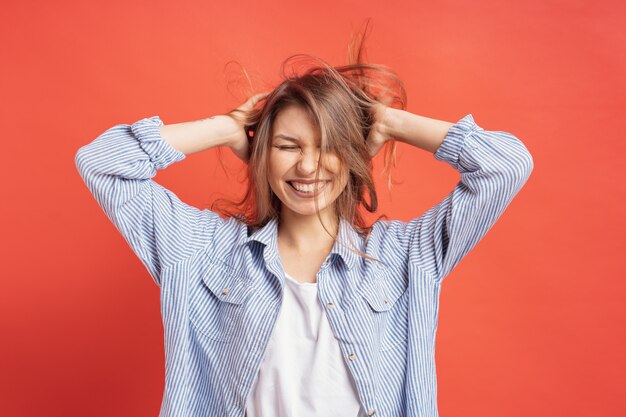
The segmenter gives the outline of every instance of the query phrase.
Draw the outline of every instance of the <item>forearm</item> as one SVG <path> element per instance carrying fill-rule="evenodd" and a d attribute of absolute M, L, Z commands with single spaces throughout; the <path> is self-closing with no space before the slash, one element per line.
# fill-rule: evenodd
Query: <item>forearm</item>
<path fill-rule="evenodd" d="M 206 150 L 218 146 L 227 146 L 231 139 L 233 119 L 225 115 L 216 115 L 205 119 L 180 123 L 164 125 L 159 128 L 162 138 L 176 149 L 187 155 Z"/>
<path fill-rule="evenodd" d="M 412 145 L 424 150 L 435 153 L 445 138 L 448 131 L 454 124 L 449 122 L 434 119 L 418 115 L 402 110 L 389 107 L 386 111 L 389 112 L 387 120 L 389 122 L 383 127 L 384 135 L 395 140 Z"/>
<path fill-rule="evenodd" d="M 414 263 L 426 270 L 438 281 L 442 280 L 483 237 L 498 219 L 527 180 L 533 169 L 533 159 L 526 147 L 520 140 L 510 133 L 501 131 L 488 131 L 476 124 L 470 113 L 449 128 L 441 145 L 434 154 L 434 159 L 447 163 L 460 173 L 460 180 L 449 194 L 441 201 L 426 212 L 407 223 L 398 223 L 398 237 L 409 253 L 409 262 Z"/>

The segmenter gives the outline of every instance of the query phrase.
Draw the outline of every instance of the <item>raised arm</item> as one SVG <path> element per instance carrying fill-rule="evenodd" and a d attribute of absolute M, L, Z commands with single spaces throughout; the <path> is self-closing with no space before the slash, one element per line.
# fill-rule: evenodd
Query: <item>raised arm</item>
<path fill-rule="evenodd" d="M 225 221 L 209 209 L 200 210 L 183 202 L 172 192 L 152 180 L 158 171 L 184 159 L 186 155 L 216 146 L 229 145 L 233 129 L 233 119 L 226 116 L 217 116 L 203 120 L 164 126 L 158 115 L 140 120 L 131 125 L 121 124 L 111 127 L 90 143 L 80 147 L 75 156 L 75 164 L 86 185 L 108 217 L 124 237 L 136 255 L 140 258 L 157 285 L 161 285 L 162 272 L 165 267 L 173 265 L 190 256 L 210 242 L 216 230 Z"/>
<path fill-rule="evenodd" d="M 396 221 L 389 222 L 387 233 L 408 255 L 408 260 L 431 273 L 436 280 L 442 280 L 487 233 L 528 179 L 534 167 L 532 156 L 522 142 L 512 134 L 500 131 L 486 131 L 476 124 L 470 113 L 456 123 L 452 123 L 418 116 L 402 110 L 388 108 L 387 129 L 381 134 L 434 153 L 436 159 L 447 163 L 460 173 L 461 179 L 454 188 L 444 199 L 420 216 L 408 222 Z"/>

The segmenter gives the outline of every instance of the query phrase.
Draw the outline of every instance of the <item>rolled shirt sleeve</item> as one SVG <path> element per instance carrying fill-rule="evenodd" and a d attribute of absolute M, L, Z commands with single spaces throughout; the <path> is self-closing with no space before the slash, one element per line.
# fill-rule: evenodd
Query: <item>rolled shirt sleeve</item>
<path fill-rule="evenodd" d="M 452 191 L 422 215 L 408 222 L 392 221 L 390 227 L 391 234 L 408 254 L 408 260 L 419 265 L 439 281 L 446 277 L 461 260 L 486 234 L 529 178 L 534 166 L 532 157 L 523 143 L 512 134 L 500 131 L 487 131 L 477 125 L 469 113 L 449 129 L 442 143 L 434 154 L 435 159 L 447 163 L 460 173 L 461 178 Z"/>
<path fill-rule="evenodd" d="M 158 115 L 140 120 L 131 125 L 121 124 L 111 127 L 90 143 L 81 147 L 75 155 L 75 164 L 81 177 L 102 209 L 126 240 L 135 254 L 140 258 L 157 285 L 161 285 L 161 272 L 164 267 L 174 264 L 190 256 L 210 241 L 215 231 L 224 221 L 219 215 L 207 209 L 202 210 L 184 203 L 172 192 L 153 180 L 158 171 L 186 158 L 185 154 L 177 150 L 161 137 L 159 128 L 163 123 Z"/>

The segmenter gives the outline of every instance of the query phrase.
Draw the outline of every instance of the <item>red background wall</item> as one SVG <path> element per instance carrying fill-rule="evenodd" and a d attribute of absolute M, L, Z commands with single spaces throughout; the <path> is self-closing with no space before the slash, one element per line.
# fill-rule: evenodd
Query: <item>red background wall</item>
<path fill-rule="evenodd" d="M 625 8 L 619 1 L 587 2 L 569 0 L 393 2 L 320 1 L 298 5 L 289 1 L 225 3 L 200 1 L 152 2 L 110 1 L 97 5 L 90 2 L 4 2 L 1 7 L 2 91 L 2 263 L 0 301 L 0 408 L 3 416 L 157 416 L 164 384 L 163 338 L 157 287 L 81 181 L 73 162 L 76 150 L 113 125 L 159 114 L 166 124 L 194 120 L 227 111 L 243 98 L 228 92 L 224 64 L 232 58 L 242 63 L 262 88 L 277 83 L 280 62 L 297 52 L 316 54 L 335 65 L 344 64 L 348 37 L 369 16 L 373 28 L 367 43 L 369 61 L 390 65 L 406 81 L 410 112 L 454 122 L 470 112 L 483 129 L 510 131 L 527 144 L 536 165 L 530 180 L 491 231 L 446 279 L 442 292 L 437 351 L 440 416 L 625 416 L 624 383 L 624 206 L 625 188 L 623 179 L 626 51 Z M 399 165 L 394 177 L 404 182 L 387 193 L 383 176 L 378 177 L 382 214 L 409 221 L 443 198 L 459 180 L 458 173 L 426 152 L 399 144 Z M 184 201 L 202 208 L 218 196 L 239 196 L 242 164 L 227 149 L 223 150 L 228 176 L 219 166 L 214 148 L 160 172 L 155 180 L 176 192 Z"/>

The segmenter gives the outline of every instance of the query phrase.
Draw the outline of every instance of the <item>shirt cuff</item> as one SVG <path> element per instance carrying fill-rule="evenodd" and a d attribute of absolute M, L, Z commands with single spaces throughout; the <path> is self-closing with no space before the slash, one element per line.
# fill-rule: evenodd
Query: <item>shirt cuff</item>
<path fill-rule="evenodd" d="M 467 114 L 449 129 L 442 143 L 434 154 L 435 159 L 442 161 L 447 162 L 456 169 L 458 169 L 459 163 L 459 156 L 464 146 L 471 146 L 473 149 L 479 146 L 477 142 L 469 139 L 470 134 L 478 130 L 484 130 L 476 124 L 471 114 Z"/>
<path fill-rule="evenodd" d="M 134 136 L 138 141 L 141 147 L 147 154 L 154 167 L 158 170 L 163 169 L 175 162 L 185 159 L 186 155 L 182 152 L 178 150 L 162 138 L 159 128 L 164 124 L 158 116 L 151 117 L 142 119 L 136 122 L 131 125 L 131 130 Z"/>

